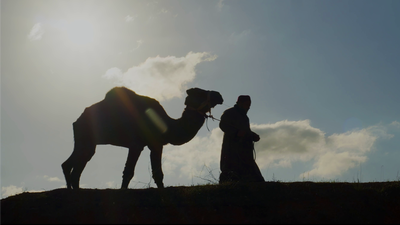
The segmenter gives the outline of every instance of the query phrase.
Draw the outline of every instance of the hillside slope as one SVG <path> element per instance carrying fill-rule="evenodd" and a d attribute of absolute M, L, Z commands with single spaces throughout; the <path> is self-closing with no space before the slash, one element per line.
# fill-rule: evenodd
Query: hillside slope
<path fill-rule="evenodd" d="M 184 187 L 170 187 L 163 189 L 131 189 L 127 190 L 105 189 L 90 189 L 74 190 L 60 189 L 39 193 L 24 193 L 1 200 L 1 223 L 400 223 L 400 182 L 364 183 L 327 183 L 297 182 L 291 183 L 268 182 L 259 184 L 249 184 L 211 185 Z"/>

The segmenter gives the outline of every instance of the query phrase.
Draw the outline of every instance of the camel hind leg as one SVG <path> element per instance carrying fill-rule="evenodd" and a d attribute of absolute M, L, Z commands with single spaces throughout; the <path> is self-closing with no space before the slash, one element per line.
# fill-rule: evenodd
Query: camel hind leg
<path fill-rule="evenodd" d="M 72 163 L 74 157 L 73 156 L 73 152 L 72 155 L 61 165 L 66 182 L 67 187 L 68 189 L 72 189 L 71 182 L 71 173 L 73 166 L 73 161 Z"/>
<path fill-rule="evenodd" d="M 152 171 L 152 176 L 158 188 L 164 188 L 163 180 L 164 176 L 162 169 L 162 157 L 163 145 L 155 145 L 151 146 L 148 146 L 151 152 L 150 151 L 150 156 Z"/>
<path fill-rule="evenodd" d="M 68 189 L 79 189 L 79 183 L 80 177 L 88 161 L 91 159 L 95 152 L 96 145 L 90 142 L 84 142 L 76 141 L 73 152 L 69 158 L 62 164 L 62 168 Z"/>
<path fill-rule="evenodd" d="M 136 146 L 138 147 L 133 147 L 129 148 L 129 151 L 127 159 L 123 173 L 123 179 L 121 187 L 121 189 L 127 189 L 132 178 L 133 178 L 134 174 L 134 170 L 139 157 L 144 147 L 142 147 Z"/>

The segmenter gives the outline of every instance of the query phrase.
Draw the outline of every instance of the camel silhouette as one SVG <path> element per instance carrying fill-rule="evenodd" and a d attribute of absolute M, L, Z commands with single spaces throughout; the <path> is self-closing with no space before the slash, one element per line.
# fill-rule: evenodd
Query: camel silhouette
<path fill-rule="evenodd" d="M 123 173 L 121 189 L 127 189 L 130 182 L 134 175 L 134 171 L 138 158 L 146 145 L 150 150 L 150 156 L 152 172 L 152 176 L 158 188 L 164 188 L 161 162 L 163 146 L 169 143 L 173 145 L 181 145 L 190 141 L 197 133 L 204 123 L 207 116 L 206 113 L 218 104 L 223 104 L 223 99 L 219 92 L 213 91 L 208 91 L 198 88 L 192 88 L 185 91 L 188 95 L 185 100 L 185 108 L 180 119 L 174 119 L 169 117 L 158 101 L 149 97 L 136 94 L 134 91 L 124 87 L 113 87 L 105 96 L 103 100 L 86 108 L 80 117 L 73 123 L 74 141 L 74 149 L 70 157 L 61 165 L 68 189 L 79 189 L 79 185 L 80 177 L 87 163 L 94 156 L 96 144 L 109 144 L 129 148 L 129 152 Z"/>

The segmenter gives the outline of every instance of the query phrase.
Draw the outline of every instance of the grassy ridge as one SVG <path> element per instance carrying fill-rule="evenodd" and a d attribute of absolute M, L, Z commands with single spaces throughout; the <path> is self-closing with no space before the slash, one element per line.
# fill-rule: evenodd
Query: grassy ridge
<path fill-rule="evenodd" d="M 75 190 L 59 189 L 38 193 L 24 193 L 1 200 L 1 223 L 8 223 L 400 223 L 400 182 L 360 183 L 324 183 L 302 182 L 285 183 L 275 182 L 268 182 L 259 184 L 243 184 L 211 185 L 184 187 L 177 187 L 121 190 L 111 189 L 89 189 Z"/>

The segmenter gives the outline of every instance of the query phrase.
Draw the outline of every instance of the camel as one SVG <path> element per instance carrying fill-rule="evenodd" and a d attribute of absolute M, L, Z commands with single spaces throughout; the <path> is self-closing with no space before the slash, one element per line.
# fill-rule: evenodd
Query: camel
<path fill-rule="evenodd" d="M 182 145 L 192 140 L 203 125 L 209 111 L 218 104 L 223 104 L 223 99 L 219 92 L 213 91 L 208 91 L 198 88 L 192 88 L 185 91 L 188 95 L 185 100 L 185 108 L 180 119 L 174 119 L 168 116 L 164 109 L 157 100 L 146 96 L 138 95 L 133 91 L 125 87 L 115 87 L 107 92 L 104 99 L 86 108 L 79 118 L 73 123 L 74 143 L 74 150 L 68 159 L 61 165 L 68 189 L 79 189 L 80 177 L 87 163 L 94 155 L 96 145 L 107 144 L 129 148 L 126 164 L 123 172 L 121 189 L 127 189 L 131 180 L 134 175 L 134 170 L 138 159 L 145 146 L 149 147 L 152 172 L 152 176 L 158 188 L 164 188 L 163 180 L 164 176 L 162 170 L 161 162 L 163 146 L 167 144 L 178 145 Z"/>

